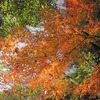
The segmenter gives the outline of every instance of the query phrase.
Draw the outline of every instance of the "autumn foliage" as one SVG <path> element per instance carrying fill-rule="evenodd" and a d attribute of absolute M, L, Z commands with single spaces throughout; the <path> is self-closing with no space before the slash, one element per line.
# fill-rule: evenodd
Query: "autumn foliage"
<path fill-rule="evenodd" d="M 3 62 L 9 68 L 9 72 L 3 76 L 6 83 L 12 83 L 15 85 L 22 83 L 23 84 L 28 84 L 28 88 L 32 89 L 33 90 L 37 88 L 39 88 L 42 90 L 41 94 L 43 100 L 48 95 L 55 98 L 58 100 L 63 97 L 64 100 L 65 92 L 66 89 L 69 85 L 68 79 L 65 74 L 69 69 L 70 69 L 72 61 L 80 65 L 82 62 L 86 61 L 85 57 L 81 55 L 82 51 L 87 51 L 87 53 L 90 47 L 91 49 L 91 43 L 97 43 L 99 39 L 98 31 L 99 33 L 100 31 L 100 22 L 99 20 L 94 18 L 93 15 L 96 13 L 99 6 L 97 2 L 94 2 L 94 0 L 86 0 L 88 1 L 80 0 L 65 0 L 67 1 L 66 6 L 67 9 L 63 11 L 58 9 L 52 8 L 48 6 L 47 5 L 40 10 L 39 14 L 41 19 L 40 23 L 44 30 L 39 32 L 37 31 L 33 34 L 26 28 L 19 27 L 15 28 L 12 28 L 14 34 L 10 35 L 9 35 L 5 38 L 0 46 L 0 48 L 2 51 L 2 55 L 0 58 Z M 99 66 L 95 66 L 94 71 L 92 76 L 87 79 L 84 83 L 74 87 L 75 89 L 74 93 L 75 92 L 79 94 L 83 95 L 87 92 L 91 94 L 100 93 L 100 64 L 97 65 Z"/>

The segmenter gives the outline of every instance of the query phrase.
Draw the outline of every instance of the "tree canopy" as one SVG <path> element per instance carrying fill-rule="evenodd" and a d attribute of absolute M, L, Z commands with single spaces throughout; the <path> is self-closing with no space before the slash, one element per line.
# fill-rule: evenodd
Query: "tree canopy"
<path fill-rule="evenodd" d="M 37 97 L 33 97 L 35 98 L 45 100 L 51 99 L 62 100 L 68 97 L 65 95 L 74 95 L 72 99 L 76 99 L 74 97 L 75 95 L 77 99 L 82 99 L 87 94 L 92 95 L 99 96 L 100 90 L 99 86 L 100 84 L 100 42 L 100 18 L 99 14 L 100 6 L 100 0 L 86 0 L 88 1 L 80 0 L 67 0 L 66 6 L 66 10 L 61 10 L 50 6 L 52 1 L 46 0 L 40 2 L 40 0 L 38 1 L 27 0 L 22 2 L 26 3 L 26 8 L 22 6 L 23 3 L 18 4 L 17 8 L 15 7 L 16 3 L 13 10 L 16 8 L 16 14 L 12 12 L 12 16 L 13 14 L 20 17 L 14 17 L 17 18 L 21 18 L 19 21 L 20 23 L 29 24 L 34 22 L 34 12 L 36 17 L 38 13 L 40 19 L 39 24 L 45 29 L 41 31 L 37 31 L 33 34 L 25 27 L 20 26 L 18 27 L 12 27 L 13 34 L 9 34 L 6 38 L 0 40 L 0 48 L 2 52 L 0 59 L 2 62 L 9 70 L 7 73 L 2 73 L 3 81 L 7 84 L 12 84 L 16 87 L 22 83 L 22 86 L 26 85 L 27 88 L 31 90 L 36 90 L 35 92 Z M 24 13 L 23 10 L 17 10 L 21 5 L 22 9 L 26 9 Z M 38 11 L 41 2 L 41 10 Z M 32 12 L 28 11 L 33 8 Z M 17 0 L 13 0 L 11 2 L 15 1 Z M 42 7 L 43 3 L 45 5 Z M 7 10 L 8 14 L 10 12 Z M 24 23 L 25 19 L 27 21 Z"/>
<path fill-rule="evenodd" d="M 1 8 L 0 13 L 0 36 L 2 37 L 6 37 L 8 33 L 9 35 L 11 32 L 11 27 L 17 26 L 21 26 L 28 25 L 35 26 L 39 25 L 40 17 L 39 19 L 38 12 L 39 10 L 46 5 L 53 7 L 56 7 L 56 5 L 54 6 L 55 3 L 51 0 L 1 0 L 0 3 L 0 10 Z"/>

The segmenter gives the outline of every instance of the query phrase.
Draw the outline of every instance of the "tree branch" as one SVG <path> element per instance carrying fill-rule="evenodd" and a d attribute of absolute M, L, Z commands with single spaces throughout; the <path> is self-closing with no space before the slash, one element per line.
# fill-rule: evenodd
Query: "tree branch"
<path fill-rule="evenodd" d="M 72 53 L 74 50 L 84 42 L 86 38 L 84 38 L 81 42 L 74 47 L 71 51 L 65 53 L 65 56 L 68 54 Z"/>

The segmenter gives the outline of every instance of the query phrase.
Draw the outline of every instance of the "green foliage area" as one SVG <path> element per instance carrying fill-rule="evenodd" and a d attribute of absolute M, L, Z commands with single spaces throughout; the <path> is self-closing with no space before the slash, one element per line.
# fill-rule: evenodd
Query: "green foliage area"
<path fill-rule="evenodd" d="M 83 19 L 79 22 L 78 26 L 81 27 L 83 27 L 89 23 L 89 21 L 85 19 Z"/>
<path fill-rule="evenodd" d="M 8 93 L 0 92 L 0 100 L 19 100 L 18 97 L 14 96 L 13 97 L 13 93 Z"/>
<path fill-rule="evenodd" d="M 69 74 L 70 77 L 79 84 L 81 83 L 89 77 L 91 76 L 92 72 L 92 68 L 88 66 L 86 62 L 83 63 L 79 66 L 81 67 L 78 67 L 75 71 L 75 72 Z"/>
<path fill-rule="evenodd" d="M 93 68 L 96 64 L 95 60 L 94 59 L 94 55 L 93 57 L 92 53 L 88 52 L 87 53 L 82 51 L 82 55 L 83 55 L 85 60 L 82 64 L 81 62 L 79 66 L 78 64 L 78 66 L 75 70 L 74 72 L 71 72 L 67 75 L 72 79 L 78 84 L 80 84 L 84 82 L 84 80 L 88 79 L 92 74 L 94 68 Z"/>
<path fill-rule="evenodd" d="M 95 21 L 96 20 L 100 21 L 100 0 L 94 0 L 96 3 L 96 8 L 92 15 L 92 17 Z"/>
<path fill-rule="evenodd" d="M 98 11 L 94 13 L 93 14 L 93 19 L 96 20 L 100 20 L 100 8 L 99 11 Z"/>
<path fill-rule="evenodd" d="M 39 25 L 39 23 L 40 19 L 38 15 L 38 11 L 40 10 L 42 6 L 48 5 L 53 7 L 55 3 L 54 4 L 53 0 L 2 0 L 0 3 L 0 10 L 1 8 L 0 13 L 0 35 L 1 37 L 5 37 L 9 34 L 11 33 L 11 28 L 15 26 L 21 26 L 28 25 L 35 26 Z"/>
<path fill-rule="evenodd" d="M 66 93 L 68 94 L 65 96 L 65 100 L 80 100 L 80 98 L 78 94 L 76 95 Z"/>
<path fill-rule="evenodd" d="M 13 89 L 9 90 L 5 90 L 4 92 L 0 92 L 0 100 L 24 100 L 28 99 L 33 100 L 33 98 L 38 98 L 38 96 L 40 92 L 40 88 L 32 90 L 27 87 L 25 87 L 24 88 L 25 84 L 21 85 L 23 84 L 18 84 L 20 85 L 17 85 L 11 88 Z"/>

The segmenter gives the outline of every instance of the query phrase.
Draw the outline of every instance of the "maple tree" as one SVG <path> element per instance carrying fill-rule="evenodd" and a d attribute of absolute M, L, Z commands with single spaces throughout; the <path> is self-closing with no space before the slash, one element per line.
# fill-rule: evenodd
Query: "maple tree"
<path fill-rule="evenodd" d="M 60 84 L 61 88 L 66 86 L 66 79 L 62 79 L 65 77 L 63 73 L 63 72 L 65 69 L 66 68 L 61 68 L 63 69 L 59 70 L 61 66 L 58 61 L 51 56 L 47 59 L 48 55 L 46 55 L 46 53 L 49 54 L 55 51 L 54 50 L 54 49 L 49 46 L 50 45 L 45 42 L 47 41 L 44 41 L 44 37 L 43 34 L 38 35 L 32 34 L 26 30 L 26 32 L 22 29 L 18 29 L 16 34 L 12 36 L 11 35 L 6 38 L 4 45 L 2 49 L 3 53 L 2 52 L 2 57 L 4 60 L 3 64 L 4 63 L 6 63 L 9 68 L 11 72 L 4 77 L 6 77 L 5 80 L 8 84 L 9 82 L 9 81 L 14 84 L 21 83 L 25 84 L 30 82 L 29 87 L 32 89 L 37 88 L 42 86 L 48 90 L 50 90 L 51 86 L 52 85 L 54 84 L 54 86 L 51 87 L 55 87 L 52 90 L 56 91 L 58 89 L 58 94 L 63 95 L 63 93 L 59 92 L 62 89 L 58 88 L 59 86 Z M 20 49 L 17 45 L 18 45 L 18 42 L 22 42 L 26 44 L 26 46 Z M 40 40 L 37 38 L 41 38 Z M 43 50 L 45 47 L 45 51 Z M 35 60 L 30 60 L 33 59 Z M 41 84 L 39 83 L 42 82 Z M 60 79 L 61 77 L 61 81 Z M 11 80 L 12 78 L 12 82 Z M 33 83 L 34 81 L 34 85 Z M 53 83 L 57 83 L 55 84 Z M 57 86 L 55 85 L 57 84 Z M 9 58 L 10 57 L 12 58 Z M 53 63 L 50 63 L 51 62 Z"/>
<path fill-rule="evenodd" d="M 2 55 L 0 58 L 3 62 L 8 67 L 10 71 L 4 77 L 4 81 L 7 83 L 13 83 L 14 85 L 22 83 L 23 84 L 28 84 L 29 89 L 34 89 L 41 88 L 41 93 L 40 98 L 45 99 L 47 95 L 57 99 L 62 98 L 66 95 L 64 91 L 65 91 L 66 87 L 69 86 L 68 79 L 65 74 L 65 73 L 70 67 L 72 62 L 74 61 L 74 66 L 76 62 L 79 65 L 81 65 L 83 61 L 88 61 L 88 59 L 82 55 L 82 51 L 86 51 L 93 46 L 96 50 L 99 54 L 100 50 L 98 46 L 98 51 L 97 49 L 94 45 L 98 44 L 99 38 L 100 26 L 99 28 L 100 22 L 98 17 L 98 15 L 96 19 L 91 15 L 96 12 L 98 9 L 99 4 L 98 3 L 93 1 L 91 3 L 89 0 L 85 1 L 81 0 L 68 0 L 67 5 L 67 9 L 66 11 L 62 11 L 58 9 L 55 9 L 51 7 L 46 5 L 40 10 L 39 15 L 41 19 L 41 24 L 44 28 L 44 30 L 40 32 L 37 31 L 36 33 L 32 34 L 25 28 L 17 27 L 19 28 L 12 28 L 12 29 L 14 33 L 13 35 L 7 35 L 9 36 L 4 39 L 3 45 L 1 45 Z M 91 81 L 96 77 L 96 83 L 99 87 L 99 78 L 98 73 L 95 73 L 89 78 L 90 84 L 89 92 L 93 90 L 91 90 L 93 84 L 95 84 Z M 81 90 L 81 84 L 78 89 Z M 84 91 L 87 86 L 85 84 Z M 24 46 L 20 47 L 20 44 Z M 98 69 L 99 71 L 99 67 L 95 67 Z M 94 88 L 98 89 L 97 86 Z M 73 84 L 72 87 L 74 86 Z"/>

